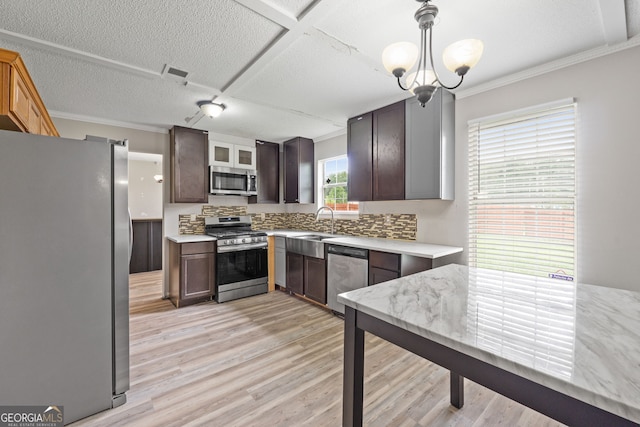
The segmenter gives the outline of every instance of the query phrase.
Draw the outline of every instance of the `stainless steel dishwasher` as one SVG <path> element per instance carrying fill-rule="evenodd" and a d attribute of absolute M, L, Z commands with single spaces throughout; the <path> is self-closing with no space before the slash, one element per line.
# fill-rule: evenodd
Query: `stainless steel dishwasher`
<path fill-rule="evenodd" d="M 329 308 L 338 313 L 344 314 L 344 305 L 337 302 L 337 295 L 341 293 L 368 286 L 368 250 L 364 249 L 328 244 L 327 247 L 327 304 Z"/>

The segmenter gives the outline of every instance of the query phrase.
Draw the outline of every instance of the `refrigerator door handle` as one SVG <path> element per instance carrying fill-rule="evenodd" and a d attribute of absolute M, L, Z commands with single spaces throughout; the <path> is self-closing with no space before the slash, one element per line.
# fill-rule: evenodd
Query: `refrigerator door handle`
<path fill-rule="evenodd" d="M 129 207 L 128 209 L 129 229 L 129 263 L 131 260 L 132 253 L 133 239 L 133 234 L 132 219 Z"/>

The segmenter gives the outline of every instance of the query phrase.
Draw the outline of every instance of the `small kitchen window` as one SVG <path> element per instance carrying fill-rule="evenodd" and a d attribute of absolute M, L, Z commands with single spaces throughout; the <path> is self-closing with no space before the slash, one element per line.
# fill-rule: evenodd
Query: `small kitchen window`
<path fill-rule="evenodd" d="M 348 199 L 347 185 L 348 177 L 348 166 L 347 155 L 319 161 L 319 196 L 320 206 L 327 206 L 331 208 L 336 212 L 345 213 L 358 213 L 358 202 L 350 202 Z"/>

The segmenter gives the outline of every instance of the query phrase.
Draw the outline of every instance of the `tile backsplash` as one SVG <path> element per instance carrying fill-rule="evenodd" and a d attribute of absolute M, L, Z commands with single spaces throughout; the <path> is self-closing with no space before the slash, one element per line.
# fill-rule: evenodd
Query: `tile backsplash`
<path fill-rule="evenodd" d="M 355 219 L 335 219 L 335 233 L 346 235 L 411 240 L 415 240 L 417 231 L 417 219 L 415 214 L 361 214 Z M 330 232 L 331 220 L 326 218 L 315 221 L 315 214 L 309 213 L 251 213 L 253 229 L 264 230 L 287 229 L 320 232 Z M 243 206 L 221 206 L 203 205 L 201 215 L 193 215 L 189 214 L 179 215 L 179 234 L 204 234 L 204 218 L 208 216 L 224 216 L 247 215 L 247 208 Z"/>

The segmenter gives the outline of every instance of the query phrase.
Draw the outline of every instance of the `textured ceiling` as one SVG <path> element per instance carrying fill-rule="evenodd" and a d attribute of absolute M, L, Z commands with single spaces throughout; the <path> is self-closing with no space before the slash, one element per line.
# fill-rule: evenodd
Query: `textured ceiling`
<path fill-rule="evenodd" d="M 280 141 L 296 136 L 319 138 L 344 131 L 347 118 L 407 97 L 380 64 L 380 54 L 386 45 L 403 39 L 417 44 L 420 35 L 412 15 L 420 4 L 414 0 L 191 0 L 184 2 L 166 0 L 90 2 L 26 0 L 0 3 L 0 47 L 20 52 L 49 110 L 58 116 L 165 129 L 178 124 L 241 137 Z M 458 92 L 486 86 L 528 69 L 583 53 L 640 45 L 640 2 L 634 0 L 548 0 L 526 1 L 487 0 L 478 3 L 461 0 L 434 0 L 440 11 L 434 31 L 434 58 L 445 81 L 454 82 L 440 62 L 440 51 L 455 40 L 474 37 L 484 40 L 485 50 L 479 65 L 470 72 Z M 211 99 L 227 104 L 227 110 L 217 120 L 201 116 L 196 102 Z M 166 63 L 190 73 L 184 82 L 161 76 Z"/>

